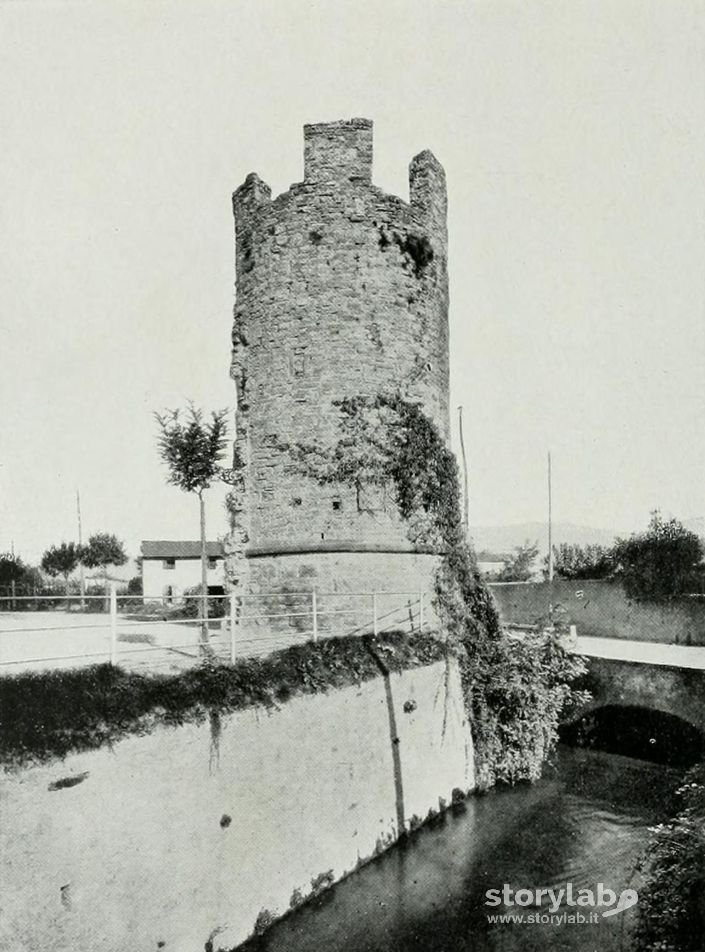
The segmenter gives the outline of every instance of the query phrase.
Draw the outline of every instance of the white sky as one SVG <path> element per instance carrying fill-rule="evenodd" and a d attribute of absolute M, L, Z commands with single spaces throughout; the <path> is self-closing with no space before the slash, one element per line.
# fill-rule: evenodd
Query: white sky
<path fill-rule="evenodd" d="M 545 516 L 545 451 L 553 449 L 555 519 L 624 531 L 645 526 L 651 507 L 686 518 L 705 513 L 705 2 L 641 0 L 441 2 L 437 0 L 118 3 L 81 3 L 0 3 L 0 546 L 35 560 L 48 545 L 75 537 L 75 489 L 81 489 L 84 532 L 116 531 L 135 556 L 140 538 L 198 537 L 197 503 L 163 482 L 151 412 L 193 400 L 207 407 L 235 406 L 227 369 L 234 286 L 231 192 L 254 169 L 279 193 L 302 176 L 302 124 L 361 115 L 375 120 L 375 182 L 407 198 L 407 165 L 413 154 L 429 146 L 447 168 L 450 202 L 452 402 L 464 404 L 471 469 L 471 522 L 503 525 Z M 212 537 L 226 530 L 220 494 L 213 493 L 209 516 Z"/>

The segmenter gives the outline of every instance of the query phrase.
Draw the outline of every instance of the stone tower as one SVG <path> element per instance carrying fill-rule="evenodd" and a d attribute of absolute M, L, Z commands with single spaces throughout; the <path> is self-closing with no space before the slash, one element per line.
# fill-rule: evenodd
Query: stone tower
<path fill-rule="evenodd" d="M 407 398 L 420 401 L 447 439 L 449 424 L 449 391 L 446 190 L 444 169 L 429 151 L 420 152 L 409 164 L 410 202 L 385 193 L 372 184 L 373 130 L 370 120 L 356 119 L 304 126 L 304 180 L 272 200 L 270 188 L 253 172 L 233 195 L 236 241 L 236 292 L 231 373 L 237 389 L 237 449 L 244 466 L 242 483 L 231 495 L 232 531 L 229 542 L 229 575 L 236 592 L 311 592 L 430 591 L 435 555 L 414 549 L 393 504 L 374 492 L 360 504 L 353 491 L 343 486 L 322 486 L 296 470 L 282 444 L 335 441 L 339 416 L 331 401 L 345 397 L 400 390 Z"/>

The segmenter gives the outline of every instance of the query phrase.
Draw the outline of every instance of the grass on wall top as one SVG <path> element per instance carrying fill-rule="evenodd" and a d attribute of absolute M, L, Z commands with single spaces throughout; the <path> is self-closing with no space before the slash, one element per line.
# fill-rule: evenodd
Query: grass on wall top
<path fill-rule="evenodd" d="M 381 673 L 370 647 L 392 672 L 429 664 L 445 656 L 444 644 L 429 635 L 388 632 L 376 637 L 338 637 L 290 647 L 264 658 L 239 660 L 234 664 L 203 664 L 178 674 L 139 674 L 106 664 L 76 670 L 29 673 L 0 678 L 0 762 L 5 768 L 46 761 L 114 742 L 125 735 L 146 733 L 158 724 L 173 725 L 200 720 L 212 713 L 225 713 L 256 705 L 275 706 L 297 695 L 315 693 L 369 680 Z"/>

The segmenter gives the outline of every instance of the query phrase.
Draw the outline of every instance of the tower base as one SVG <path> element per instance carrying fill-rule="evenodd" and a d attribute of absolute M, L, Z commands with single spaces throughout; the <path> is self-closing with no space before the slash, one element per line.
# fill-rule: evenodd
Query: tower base
<path fill-rule="evenodd" d="M 239 612 L 239 639 L 244 653 L 259 653 L 268 643 L 275 648 L 319 638 L 371 634 L 384 631 L 401 630 L 408 632 L 436 630 L 438 626 L 434 610 L 434 579 L 440 556 L 432 553 L 388 551 L 293 551 L 261 554 L 255 550 L 240 560 L 239 583 L 236 588 Z"/>

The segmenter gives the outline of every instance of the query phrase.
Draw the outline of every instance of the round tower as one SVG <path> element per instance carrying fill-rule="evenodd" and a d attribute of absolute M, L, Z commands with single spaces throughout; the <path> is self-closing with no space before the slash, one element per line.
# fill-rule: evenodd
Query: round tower
<path fill-rule="evenodd" d="M 346 486 L 320 485 L 294 466 L 286 445 L 336 442 L 339 414 L 332 402 L 348 396 L 401 392 L 406 398 L 419 401 L 447 439 L 449 424 L 449 392 L 446 191 L 444 169 L 428 150 L 418 154 L 409 165 L 409 203 L 372 185 L 373 131 L 369 119 L 352 120 L 304 126 L 304 180 L 273 200 L 270 188 L 252 172 L 233 195 L 236 241 L 236 298 L 231 372 L 237 389 L 237 452 L 244 466 L 241 483 L 232 494 L 229 574 L 237 592 L 319 592 L 430 591 L 436 556 L 414 548 L 392 502 L 378 491 L 360 497 Z"/>

